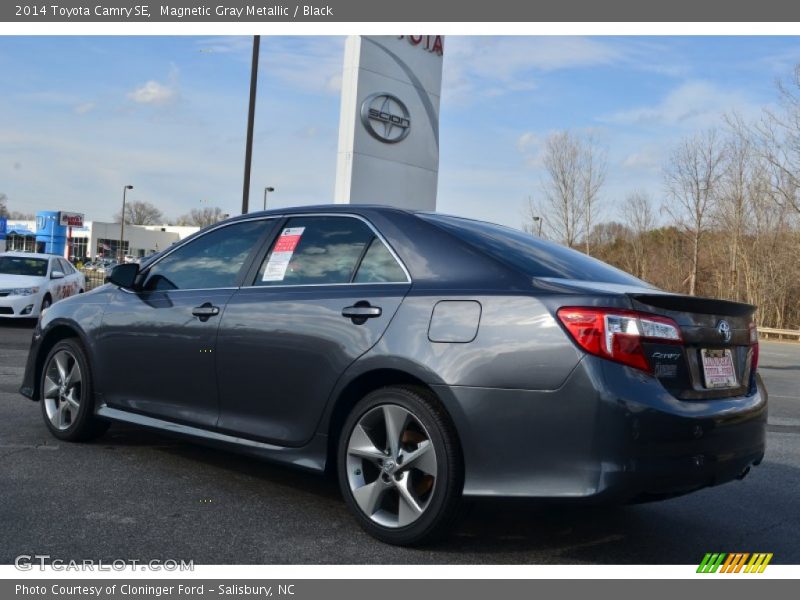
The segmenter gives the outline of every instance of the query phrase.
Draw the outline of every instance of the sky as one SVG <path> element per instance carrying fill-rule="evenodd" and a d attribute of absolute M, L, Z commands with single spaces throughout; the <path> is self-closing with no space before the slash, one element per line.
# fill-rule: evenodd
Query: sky
<path fill-rule="evenodd" d="M 520 227 L 528 198 L 542 194 L 541 147 L 549 132 L 566 129 L 592 134 L 607 154 L 608 176 L 601 193 L 601 220 L 621 220 L 619 208 L 628 192 L 645 190 L 658 205 L 664 198 L 662 166 L 681 137 L 721 123 L 721 115 L 735 111 L 749 119 L 777 101 L 776 81 L 789 76 L 800 61 L 800 37 L 557 37 L 447 36 L 445 44 L 440 122 L 440 165 L 437 209 L 446 212 Z M 8 196 L 8 209 L 26 212 L 51 209 L 85 212 L 87 220 L 110 220 L 119 210 L 123 184 L 135 185 L 128 198 L 153 202 L 171 219 L 199 207 L 216 206 L 233 215 L 240 210 L 251 52 L 250 37 L 5 37 L 0 37 L 0 192 Z M 262 36 L 250 206 L 260 206 L 265 185 L 277 188 L 269 197 L 271 207 L 332 202 L 334 186 L 344 37 Z"/>

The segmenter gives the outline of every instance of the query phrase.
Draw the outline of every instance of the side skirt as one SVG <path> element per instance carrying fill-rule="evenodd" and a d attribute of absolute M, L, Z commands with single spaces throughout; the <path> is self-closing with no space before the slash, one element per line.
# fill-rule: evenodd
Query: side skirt
<path fill-rule="evenodd" d="M 318 472 L 324 471 L 326 462 L 327 446 L 326 436 L 318 435 L 306 446 L 299 448 L 278 446 L 205 429 L 185 425 L 101 405 L 95 412 L 97 416 L 105 419 L 133 424 L 183 436 L 187 436 L 211 445 L 241 452 L 271 461 L 282 463 Z"/>

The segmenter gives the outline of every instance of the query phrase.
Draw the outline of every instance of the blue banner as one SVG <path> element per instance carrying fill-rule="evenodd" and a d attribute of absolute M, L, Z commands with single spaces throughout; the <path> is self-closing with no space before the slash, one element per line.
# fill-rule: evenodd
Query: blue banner
<path fill-rule="evenodd" d="M 0 240 L 2 240 L 6 239 L 7 225 L 7 219 L 4 217 L 0 217 Z"/>

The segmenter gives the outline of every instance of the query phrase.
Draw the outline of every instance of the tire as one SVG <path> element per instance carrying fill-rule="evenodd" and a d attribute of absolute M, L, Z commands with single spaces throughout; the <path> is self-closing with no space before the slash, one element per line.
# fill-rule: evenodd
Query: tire
<path fill-rule="evenodd" d="M 61 440 L 76 442 L 86 441 L 97 438 L 109 428 L 109 422 L 97 418 L 94 414 L 93 389 L 89 364 L 86 354 L 78 340 L 69 338 L 59 342 L 51 349 L 46 358 L 40 375 L 39 399 L 45 424 L 52 435 Z"/>
<path fill-rule="evenodd" d="M 45 310 L 51 306 L 52 306 L 52 299 L 50 295 L 48 294 L 47 293 L 43 299 L 40 309 L 40 314 Z"/>
<path fill-rule="evenodd" d="M 349 508 L 362 528 L 375 538 L 393 545 L 420 545 L 433 542 L 445 535 L 459 516 L 464 474 L 463 462 L 458 437 L 448 415 L 435 397 L 424 389 L 404 386 L 390 386 L 371 392 L 355 405 L 344 424 L 337 450 L 337 471 L 341 492 Z M 387 431 L 395 431 L 398 435 L 390 436 Z M 393 447 L 390 438 L 398 439 Z"/>

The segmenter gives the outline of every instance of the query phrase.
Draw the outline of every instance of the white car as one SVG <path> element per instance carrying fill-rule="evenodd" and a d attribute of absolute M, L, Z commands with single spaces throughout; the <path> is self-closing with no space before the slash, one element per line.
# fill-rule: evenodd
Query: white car
<path fill-rule="evenodd" d="M 85 277 L 62 257 L 46 254 L 8 252 L 0 254 L 0 318 L 37 318 L 41 311 L 57 301 L 85 290 Z"/>

